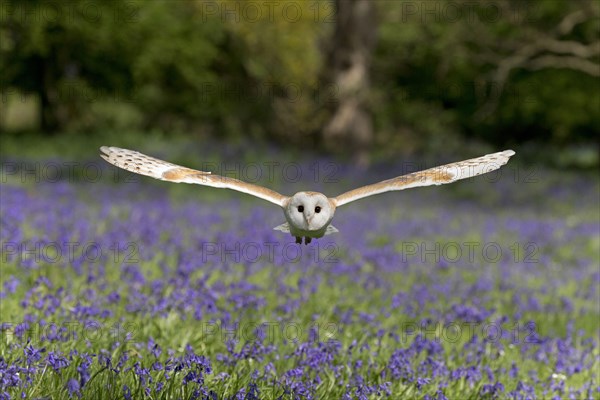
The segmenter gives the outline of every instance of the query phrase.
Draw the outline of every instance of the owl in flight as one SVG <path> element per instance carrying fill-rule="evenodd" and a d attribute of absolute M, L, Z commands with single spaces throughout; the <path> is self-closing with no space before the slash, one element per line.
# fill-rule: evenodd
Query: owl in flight
<path fill-rule="evenodd" d="M 344 205 L 353 201 L 381 193 L 431 185 L 441 185 L 476 176 L 496 170 L 507 163 L 509 159 L 516 152 L 507 150 L 408 174 L 351 190 L 331 199 L 319 192 L 305 191 L 298 192 L 291 197 L 286 196 L 267 188 L 228 177 L 221 176 L 184 167 L 154 158 L 135 151 L 114 147 L 103 146 L 101 156 L 110 163 L 128 171 L 162 180 L 179 183 L 188 183 L 230 189 L 249 194 L 273 203 L 281 207 L 287 222 L 273 229 L 289 233 L 296 238 L 296 243 L 301 244 L 303 238 L 306 245 L 314 238 L 319 238 L 338 231 L 334 226 L 330 225 L 337 207 Z"/>

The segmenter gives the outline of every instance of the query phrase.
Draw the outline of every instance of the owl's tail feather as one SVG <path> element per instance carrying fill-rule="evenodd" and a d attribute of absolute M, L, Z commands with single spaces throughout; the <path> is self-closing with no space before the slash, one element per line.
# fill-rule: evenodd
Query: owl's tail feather
<path fill-rule="evenodd" d="M 290 233 L 290 230 L 289 225 L 287 222 L 272 228 L 275 230 L 281 231 L 286 233 Z M 327 235 L 339 232 L 339 230 L 333 226 L 329 225 L 326 230 L 324 234 L 325 235 Z"/>
<path fill-rule="evenodd" d="M 273 228 L 274 230 L 278 230 L 283 232 L 290 233 L 290 231 L 289 224 L 286 222 Z"/>
<path fill-rule="evenodd" d="M 329 225 L 326 230 L 324 235 L 327 235 L 339 232 L 339 230 L 333 226 L 331 225 Z"/>

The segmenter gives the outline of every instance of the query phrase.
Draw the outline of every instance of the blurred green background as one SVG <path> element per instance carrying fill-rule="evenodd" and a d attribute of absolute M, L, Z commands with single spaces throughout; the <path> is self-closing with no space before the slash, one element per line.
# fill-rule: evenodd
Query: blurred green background
<path fill-rule="evenodd" d="M 523 156 L 562 167 L 597 168 L 600 125 L 600 2 L 591 1 L 553 0 L 535 1 L 287 1 L 68 1 L 0 1 L 1 152 L 44 152 L 46 142 L 67 143 L 73 148 L 102 144 L 134 146 L 145 138 L 158 137 L 162 143 L 179 138 L 199 144 L 205 142 L 255 144 L 266 143 L 302 151 L 313 150 L 335 153 L 367 164 L 375 160 L 393 160 L 403 156 L 444 153 L 474 156 L 479 151 L 518 148 Z M 41 143 L 40 135 L 52 139 Z"/>

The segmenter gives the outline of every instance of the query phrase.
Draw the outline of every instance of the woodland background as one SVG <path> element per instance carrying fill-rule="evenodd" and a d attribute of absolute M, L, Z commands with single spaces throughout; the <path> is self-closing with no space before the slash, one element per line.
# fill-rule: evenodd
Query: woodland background
<path fill-rule="evenodd" d="M 431 154 L 485 146 L 495 149 L 520 145 L 521 151 L 553 164 L 587 168 L 599 165 L 597 154 L 600 129 L 600 3 L 592 1 L 381 1 L 359 0 L 317 1 L 69 1 L 2 1 L 0 24 L 1 132 L 7 138 L 22 138 L 24 134 L 67 135 L 74 139 L 112 132 L 121 135 L 148 135 L 152 132 L 201 140 L 267 142 L 295 148 L 323 150 L 357 158 L 361 162 L 413 154 Z"/>

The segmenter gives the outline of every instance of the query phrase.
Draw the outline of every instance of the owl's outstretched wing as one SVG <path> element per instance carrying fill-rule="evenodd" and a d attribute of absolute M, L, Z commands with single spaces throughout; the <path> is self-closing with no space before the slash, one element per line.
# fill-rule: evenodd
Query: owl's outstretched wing
<path fill-rule="evenodd" d="M 200 171 L 184 167 L 151 157 L 135 151 L 114 147 L 103 146 L 99 149 L 105 154 L 100 154 L 106 161 L 116 166 L 125 170 L 157 179 L 171 182 L 196 184 L 218 188 L 224 188 L 234 190 L 252 195 L 283 207 L 287 201 L 288 197 L 270 189 L 231 178 L 212 174 L 209 172 Z"/>
<path fill-rule="evenodd" d="M 487 173 L 498 169 L 507 163 L 509 158 L 516 153 L 510 149 L 505 151 L 491 154 L 463 161 L 453 163 L 401 176 L 358 188 L 344 193 L 332 199 L 335 203 L 337 207 L 359 199 L 385 192 L 401 190 L 416 187 L 445 184 Z"/>

